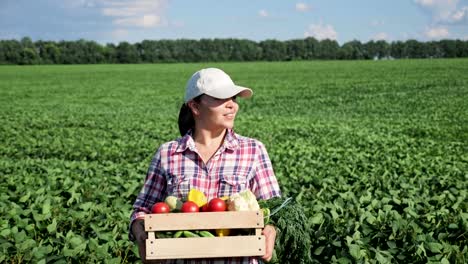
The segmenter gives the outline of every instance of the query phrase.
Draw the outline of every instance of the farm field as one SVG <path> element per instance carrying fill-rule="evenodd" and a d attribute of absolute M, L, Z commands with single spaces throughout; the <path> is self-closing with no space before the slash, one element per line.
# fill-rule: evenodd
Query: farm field
<path fill-rule="evenodd" d="M 183 97 L 185 83 L 192 73 L 203 67 L 222 67 L 237 84 L 253 88 L 254 96 L 249 100 L 239 100 L 240 107 L 235 132 L 259 139 L 266 145 L 284 195 L 293 197 L 303 205 L 309 218 L 312 243 L 311 254 L 313 263 L 468 263 L 468 59 L 436 60 L 352 61 L 271 62 L 174 64 L 41 66 L 0 66 L 0 263 L 87 263 L 92 262 L 137 263 L 137 248 L 128 239 L 128 226 L 131 207 L 141 187 L 152 155 L 160 144 L 178 137 L 177 116 Z"/>

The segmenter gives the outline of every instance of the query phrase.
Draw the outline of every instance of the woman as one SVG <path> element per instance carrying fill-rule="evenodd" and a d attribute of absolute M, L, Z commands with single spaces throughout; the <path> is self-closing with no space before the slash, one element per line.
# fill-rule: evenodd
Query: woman
<path fill-rule="evenodd" d="M 169 195 L 177 196 L 182 199 L 186 197 L 190 189 L 197 189 L 205 193 L 208 199 L 216 197 L 228 196 L 234 193 L 249 189 L 256 195 L 257 199 L 268 199 L 280 195 L 280 190 L 271 163 L 264 145 L 257 140 L 237 135 L 233 130 L 235 118 L 239 107 L 236 101 L 236 97 L 252 97 L 251 89 L 235 85 L 229 76 L 220 69 L 208 68 L 196 72 L 189 80 L 186 87 L 184 102 L 179 114 L 179 129 L 182 137 L 161 145 L 154 157 L 149 168 L 144 185 L 133 206 L 134 210 L 131 217 L 131 231 L 130 238 L 137 241 L 141 258 L 145 260 L 145 243 L 146 235 L 143 224 L 144 215 L 150 213 L 151 207 L 156 202 L 163 201 Z M 274 226 L 268 225 L 262 230 L 266 238 L 266 252 L 262 259 L 266 261 L 271 260 L 276 234 Z M 184 263 L 196 262 L 209 263 L 258 263 L 257 257 L 243 258 L 192 260 L 179 260 Z M 167 263 L 176 263 L 176 260 L 168 260 Z"/>

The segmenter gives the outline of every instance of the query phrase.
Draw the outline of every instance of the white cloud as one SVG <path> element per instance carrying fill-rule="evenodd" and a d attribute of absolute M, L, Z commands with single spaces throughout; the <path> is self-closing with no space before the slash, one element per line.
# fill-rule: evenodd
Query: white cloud
<path fill-rule="evenodd" d="M 129 17 L 116 19 L 112 22 L 116 25 L 125 26 L 129 26 L 142 27 L 147 28 L 156 26 L 161 25 L 161 18 L 155 15 L 143 15 L 143 17 Z"/>
<path fill-rule="evenodd" d="M 416 3 L 421 5 L 424 6 L 430 6 L 435 5 L 433 4 L 437 1 L 433 0 L 415 0 Z"/>
<path fill-rule="evenodd" d="M 260 17 L 268 17 L 269 15 L 267 11 L 263 9 L 259 11 L 258 14 Z"/>
<path fill-rule="evenodd" d="M 461 21 L 468 18 L 468 6 L 465 6 L 459 10 L 455 11 L 451 16 L 451 19 L 456 22 Z"/>
<path fill-rule="evenodd" d="M 444 6 L 451 7 L 456 7 L 459 2 L 459 0 L 414 0 L 415 3 L 424 7 L 430 7 L 428 8 L 436 7 L 440 7 Z"/>
<path fill-rule="evenodd" d="M 108 17 L 112 17 L 113 20 L 113 24 L 123 27 L 142 27 L 146 28 L 151 27 L 163 26 L 167 24 L 164 18 L 164 13 L 167 6 L 167 0 L 96 0 L 97 5 L 100 9 L 102 15 Z"/>
<path fill-rule="evenodd" d="M 333 26 L 328 24 L 324 25 L 321 21 L 319 24 L 311 24 L 308 29 L 304 34 L 305 37 L 313 37 L 319 40 L 327 39 L 336 40 L 337 38 L 337 33 L 333 27 Z"/>
<path fill-rule="evenodd" d="M 371 38 L 374 40 L 389 40 L 389 35 L 387 33 L 383 32 L 380 32 L 378 33 Z"/>
<path fill-rule="evenodd" d="M 111 1 L 103 1 L 103 7 L 102 11 L 103 15 L 108 16 L 139 16 L 146 13 L 160 13 L 165 7 L 167 1 L 156 0 L 152 1 L 148 0 L 126 1 L 118 1 L 115 0 Z"/>
<path fill-rule="evenodd" d="M 434 27 L 432 28 L 427 28 L 425 32 L 424 33 L 425 36 L 431 39 L 439 39 L 448 37 L 450 34 L 447 28 L 445 27 Z"/>
<path fill-rule="evenodd" d="M 60 3 L 63 7 L 68 8 L 72 8 L 70 9 L 77 8 L 91 8 L 96 6 L 96 1 L 94 0 L 66 0 Z"/>
<path fill-rule="evenodd" d="M 302 12 L 306 12 L 310 10 L 310 6 L 305 3 L 299 2 L 301 3 L 296 3 L 295 10 L 296 8 L 296 11 Z"/>
<path fill-rule="evenodd" d="M 460 6 L 460 0 L 414 0 L 415 3 L 420 6 L 424 9 L 431 13 L 434 22 L 439 23 L 458 23 L 464 21 L 468 21 L 468 6 Z"/>

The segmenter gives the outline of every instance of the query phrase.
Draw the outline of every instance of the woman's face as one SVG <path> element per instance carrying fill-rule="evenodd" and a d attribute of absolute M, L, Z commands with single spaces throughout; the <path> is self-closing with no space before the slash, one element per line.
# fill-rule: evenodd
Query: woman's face
<path fill-rule="evenodd" d="M 218 129 L 233 128 L 234 124 L 235 117 L 239 107 L 236 101 L 236 97 L 225 99 L 219 99 L 206 95 L 202 95 L 198 104 L 197 111 L 198 111 L 197 120 L 200 124 L 198 124 L 208 129 L 212 129 L 214 130 Z"/>

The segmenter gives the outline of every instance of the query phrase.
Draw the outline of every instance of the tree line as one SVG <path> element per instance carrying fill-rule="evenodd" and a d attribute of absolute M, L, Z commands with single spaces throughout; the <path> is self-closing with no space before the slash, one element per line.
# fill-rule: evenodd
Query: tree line
<path fill-rule="evenodd" d="M 133 44 L 124 41 L 117 44 L 110 43 L 103 45 L 96 42 L 82 39 L 74 41 L 46 41 L 40 40 L 33 42 L 29 37 L 25 37 L 20 40 L 0 40 L 0 64 L 30 65 L 39 64 L 75 64 L 126 63 L 160 63 L 193 62 L 261 61 L 319 60 L 342 60 L 420 58 L 451 58 L 468 57 L 468 41 L 458 40 L 444 40 L 424 42 L 413 40 L 387 42 L 383 40 L 363 42 L 355 40 L 340 45 L 333 39 L 318 40 L 312 37 L 282 41 L 276 40 L 266 40 L 257 42 L 244 39 L 206 39 L 194 40 L 188 39 L 166 40 L 146 40 Z"/>

